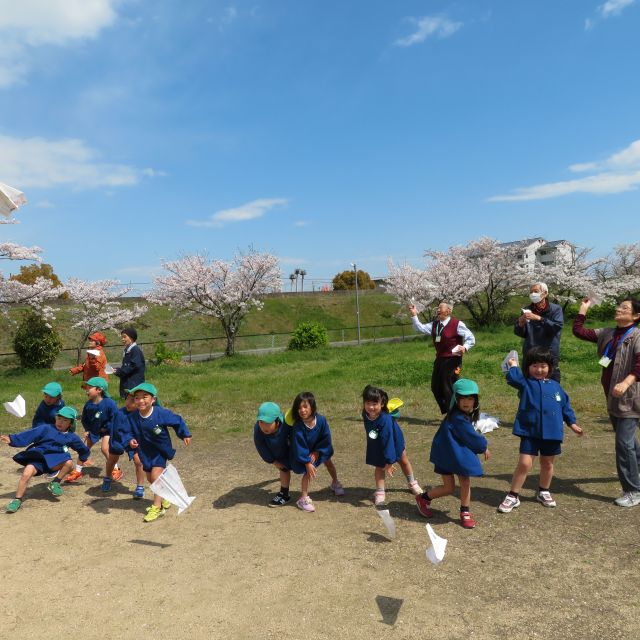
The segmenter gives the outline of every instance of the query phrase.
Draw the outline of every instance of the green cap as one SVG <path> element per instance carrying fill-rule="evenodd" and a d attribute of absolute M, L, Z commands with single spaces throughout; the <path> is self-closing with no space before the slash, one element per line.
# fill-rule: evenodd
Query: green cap
<path fill-rule="evenodd" d="M 454 394 L 451 399 L 450 408 L 453 408 L 456 402 L 456 396 L 462 396 L 479 395 L 479 387 L 475 381 L 468 379 L 461 378 L 453 384 L 453 388 Z"/>
<path fill-rule="evenodd" d="M 73 407 L 67 406 L 63 406 L 56 414 L 62 417 L 69 419 L 74 423 L 77 418 L 77 411 Z"/>
<path fill-rule="evenodd" d="M 265 402 L 260 405 L 258 409 L 257 420 L 267 423 L 271 423 L 278 419 L 283 420 L 283 417 L 280 408 L 276 403 L 272 402 Z"/>
<path fill-rule="evenodd" d="M 92 377 L 84 382 L 82 386 L 95 387 L 100 388 L 106 398 L 110 397 L 108 393 L 108 383 L 104 378 L 100 377 Z"/>
<path fill-rule="evenodd" d="M 143 391 L 148 393 L 157 398 L 157 391 L 156 387 L 152 384 L 147 382 L 144 382 L 128 390 L 128 394 L 134 395 L 136 391 Z"/>
<path fill-rule="evenodd" d="M 60 384 L 56 382 L 49 382 L 43 387 L 42 392 L 52 397 L 57 397 L 62 395 L 62 388 Z"/>

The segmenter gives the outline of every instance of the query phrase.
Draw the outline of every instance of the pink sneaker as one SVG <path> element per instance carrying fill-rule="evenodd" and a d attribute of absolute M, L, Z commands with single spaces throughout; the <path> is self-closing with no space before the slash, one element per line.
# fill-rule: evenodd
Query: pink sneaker
<path fill-rule="evenodd" d="M 423 491 L 423 490 L 420 486 L 416 480 L 413 481 L 408 483 L 408 486 L 414 496 L 422 495 Z"/>
<path fill-rule="evenodd" d="M 345 494 L 345 490 L 341 484 L 337 479 L 336 481 L 332 482 L 330 486 L 330 488 L 336 496 L 342 496 Z"/>
<path fill-rule="evenodd" d="M 428 518 L 433 516 L 433 512 L 431 506 L 431 500 L 424 498 L 421 494 L 415 497 L 419 513 L 423 516 Z"/>
<path fill-rule="evenodd" d="M 315 508 L 313 504 L 311 499 L 307 496 L 308 497 L 301 497 L 296 503 L 297 507 L 302 510 L 306 512 L 315 512 Z"/>
<path fill-rule="evenodd" d="M 374 505 L 378 506 L 384 504 L 386 499 L 385 490 L 383 489 L 376 489 L 373 495 L 373 499 Z"/>

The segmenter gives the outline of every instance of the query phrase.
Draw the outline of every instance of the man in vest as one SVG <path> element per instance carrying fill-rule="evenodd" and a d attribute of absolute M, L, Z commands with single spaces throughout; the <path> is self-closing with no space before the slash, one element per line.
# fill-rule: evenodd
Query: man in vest
<path fill-rule="evenodd" d="M 475 345 L 475 337 L 463 322 L 452 316 L 453 305 L 446 302 L 442 302 L 438 305 L 436 319 L 424 325 L 418 320 L 416 305 L 409 305 L 414 328 L 418 331 L 432 336 L 432 340 L 436 351 L 436 358 L 434 364 L 431 381 L 431 389 L 442 414 L 447 414 L 453 394 L 453 383 L 458 380 L 462 361 L 462 355 Z"/>

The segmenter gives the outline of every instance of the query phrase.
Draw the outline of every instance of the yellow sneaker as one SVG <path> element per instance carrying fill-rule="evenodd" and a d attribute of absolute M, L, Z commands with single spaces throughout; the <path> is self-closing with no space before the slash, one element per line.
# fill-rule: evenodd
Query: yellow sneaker
<path fill-rule="evenodd" d="M 156 520 L 160 517 L 164 515 L 165 511 L 162 507 L 151 506 L 147 511 L 147 512 L 143 519 L 144 522 L 151 522 Z"/>
<path fill-rule="evenodd" d="M 172 504 L 169 500 L 165 499 L 162 499 L 161 507 L 162 505 L 162 507 L 165 511 L 169 509 L 172 505 Z"/>

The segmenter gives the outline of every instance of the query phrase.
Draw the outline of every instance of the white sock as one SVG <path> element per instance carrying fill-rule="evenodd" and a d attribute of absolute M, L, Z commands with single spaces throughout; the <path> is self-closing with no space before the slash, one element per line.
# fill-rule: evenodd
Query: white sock
<path fill-rule="evenodd" d="M 78 472 L 82 473 L 83 469 L 83 466 L 78 464 L 75 466 L 75 470 Z"/>

